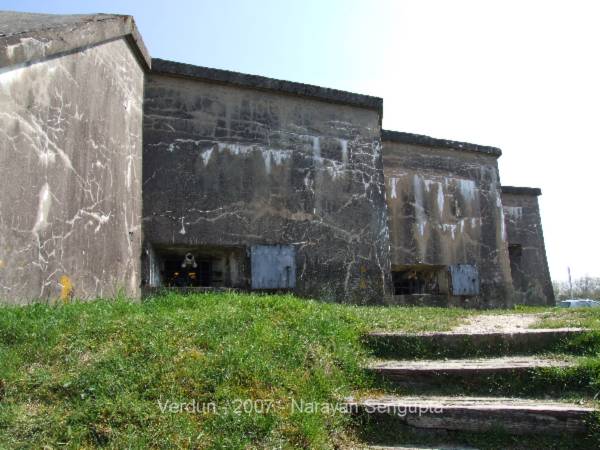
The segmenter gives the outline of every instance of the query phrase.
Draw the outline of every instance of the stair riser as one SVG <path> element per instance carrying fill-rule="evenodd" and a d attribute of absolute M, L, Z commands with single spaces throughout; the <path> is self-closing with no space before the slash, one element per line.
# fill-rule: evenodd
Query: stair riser
<path fill-rule="evenodd" d="M 533 434 L 548 435 L 560 435 L 567 434 L 584 436 L 588 431 L 587 421 L 591 419 L 592 413 L 572 411 L 515 410 L 511 409 L 502 410 L 457 408 L 445 409 L 441 413 L 429 412 L 419 414 L 406 409 L 390 409 L 388 413 L 373 409 L 368 411 L 366 407 L 358 407 L 355 414 L 362 415 L 367 415 L 369 421 L 382 422 L 389 428 L 390 421 L 396 425 L 425 430 L 438 430 L 483 433 L 500 431 L 513 435 L 529 435 Z"/>
<path fill-rule="evenodd" d="M 525 396 L 552 395 L 558 397 L 567 392 L 593 396 L 596 390 L 587 382 L 583 384 L 582 378 L 561 376 L 560 374 L 540 376 L 542 369 L 529 369 L 519 368 L 510 370 L 498 369 L 491 370 L 481 369 L 472 369 L 461 371 L 436 372 L 426 371 L 413 371 L 409 373 L 402 371 L 377 370 L 369 369 L 378 381 L 382 387 L 389 389 L 400 389 L 403 395 L 418 395 L 436 393 L 440 395 L 475 395 Z"/>
<path fill-rule="evenodd" d="M 507 379 L 512 380 L 517 380 L 521 383 L 525 383 L 529 380 L 535 379 L 535 374 L 532 370 L 518 369 L 508 370 L 496 369 L 492 370 L 478 369 L 472 369 L 457 371 L 397 371 L 370 369 L 369 371 L 378 379 L 392 384 L 398 386 L 410 386 L 427 388 L 428 387 L 435 388 L 447 384 L 459 384 L 462 386 L 471 386 L 494 385 Z"/>
<path fill-rule="evenodd" d="M 376 356 L 383 358 L 407 359 L 416 358 L 455 358 L 497 356 L 533 354 L 554 351 L 568 351 L 570 347 L 569 342 L 574 339 L 580 339 L 586 335 L 586 331 L 557 331 L 552 332 L 506 334 L 502 333 L 480 334 L 452 334 L 416 335 L 373 334 L 365 336 L 364 341 L 374 352 Z"/>
<path fill-rule="evenodd" d="M 374 416 L 367 414 L 363 414 L 356 417 L 362 439 L 367 442 L 386 446 L 410 443 L 414 446 L 422 446 L 428 448 L 468 447 L 473 448 L 503 450 L 510 449 L 517 450 L 548 449 L 585 449 L 600 448 L 600 444 L 596 438 L 585 433 L 548 433 L 544 431 L 536 433 L 519 434 L 503 431 L 494 426 L 489 430 L 483 432 L 454 430 L 435 428 L 420 428 L 408 425 L 406 421 L 392 416 Z"/>

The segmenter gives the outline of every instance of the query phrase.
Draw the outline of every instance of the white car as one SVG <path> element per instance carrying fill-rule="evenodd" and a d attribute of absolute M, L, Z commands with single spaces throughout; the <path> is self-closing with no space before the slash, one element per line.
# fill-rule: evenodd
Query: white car
<path fill-rule="evenodd" d="M 598 307 L 600 307 L 600 301 L 589 299 L 570 299 L 559 302 L 559 307 L 572 308 Z"/>

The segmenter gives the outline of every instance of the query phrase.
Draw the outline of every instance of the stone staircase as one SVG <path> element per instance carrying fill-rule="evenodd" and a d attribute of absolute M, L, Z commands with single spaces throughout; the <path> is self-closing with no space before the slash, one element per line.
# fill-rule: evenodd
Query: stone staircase
<path fill-rule="evenodd" d="M 379 359 L 366 368 L 378 378 L 384 394 L 371 395 L 359 394 L 348 400 L 348 406 L 359 419 L 364 440 L 373 445 L 400 445 L 400 447 L 372 447 L 380 448 L 472 448 L 473 443 L 486 442 L 485 448 L 563 448 L 550 446 L 555 437 L 563 442 L 567 439 L 572 445 L 564 448 L 591 448 L 587 442 L 591 420 L 597 412 L 590 404 L 563 401 L 558 397 L 549 399 L 542 385 L 540 398 L 516 398 L 514 391 L 536 381 L 536 375 L 548 368 L 568 368 L 576 366 L 573 357 L 540 356 L 564 348 L 565 341 L 586 332 L 580 329 L 523 329 L 511 332 L 483 331 L 410 334 L 402 333 L 372 333 L 364 338 Z M 423 445 L 436 445 L 432 447 L 414 447 L 415 441 Z M 488 441 L 497 442 L 496 446 L 487 446 Z"/>
<path fill-rule="evenodd" d="M 543 358 L 532 356 L 515 356 L 511 357 L 436 360 L 391 360 L 375 362 L 369 366 L 368 370 L 382 378 L 404 387 L 412 387 L 433 385 L 440 382 L 447 383 L 451 381 L 456 384 L 476 384 L 480 385 L 487 382 L 492 377 L 514 376 L 522 379 L 530 375 L 532 371 L 542 368 L 559 367 L 572 367 L 576 364 L 569 359 Z"/>

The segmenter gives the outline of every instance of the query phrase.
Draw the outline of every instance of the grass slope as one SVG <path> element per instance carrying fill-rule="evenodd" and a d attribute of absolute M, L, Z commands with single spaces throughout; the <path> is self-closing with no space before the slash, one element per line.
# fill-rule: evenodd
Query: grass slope
<path fill-rule="evenodd" d="M 217 448 L 221 449 L 298 448 L 354 448 L 357 437 L 348 417 L 339 411 L 293 409 L 300 404 L 334 405 L 349 394 L 386 388 L 360 369 L 372 355 L 362 336 L 371 330 L 444 331 L 476 312 L 457 309 L 360 307 L 321 303 L 289 296 L 265 296 L 245 294 L 205 294 L 184 296 L 166 293 L 138 304 L 122 299 L 52 306 L 0 307 L 0 448 Z M 576 342 L 568 342 L 558 353 L 586 354 L 577 368 L 540 371 L 534 383 L 521 384 L 516 380 L 491 383 L 488 388 L 496 391 L 496 384 L 514 394 L 541 396 L 549 394 L 572 398 L 590 399 L 600 388 L 600 311 L 580 311 L 524 308 L 494 313 L 543 312 L 544 326 L 587 326 L 597 331 Z M 434 357 L 426 348 L 408 348 L 413 357 Z M 480 437 L 474 441 L 483 448 L 505 448 L 490 439 L 480 443 Z M 176 411 L 179 404 L 194 404 L 195 411 Z"/>
<path fill-rule="evenodd" d="M 456 309 L 356 307 L 321 303 L 285 296 L 265 296 L 242 294 L 209 294 L 185 296 L 166 294 L 138 304 L 124 300 L 98 301 L 55 306 L 0 307 L 0 448 L 39 448 L 43 447 L 90 448 L 100 446 L 116 448 L 328 448 L 348 444 L 348 418 L 338 412 L 293 410 L 292 401 L 335 403 L 355 389 L 368 389 L 373 385 L 360 368 L 368 354 L 360 342 L 361 333 L 372 329 L 416 331 L 448 329 L 471 312 Z M 194 412 L 169 412 L 174 403 L 198 404 Z M 259 400 L 265 403 L 241 402 Z"/>

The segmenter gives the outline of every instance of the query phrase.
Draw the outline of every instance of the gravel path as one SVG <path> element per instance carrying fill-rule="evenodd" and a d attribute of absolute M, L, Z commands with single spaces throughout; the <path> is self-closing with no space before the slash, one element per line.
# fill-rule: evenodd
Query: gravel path
<path fill-rule="evenodd" d="M 468 318 L 466 322 L 453 329 L 452 332 L 461 333 L 474 333 L 497 332 L 504 332 L 511 333 L 528 328 L 541 318 L 541 314 L 509 314 L 501 315 L 498 314 L 494 315 L 479 315 Z"/>

